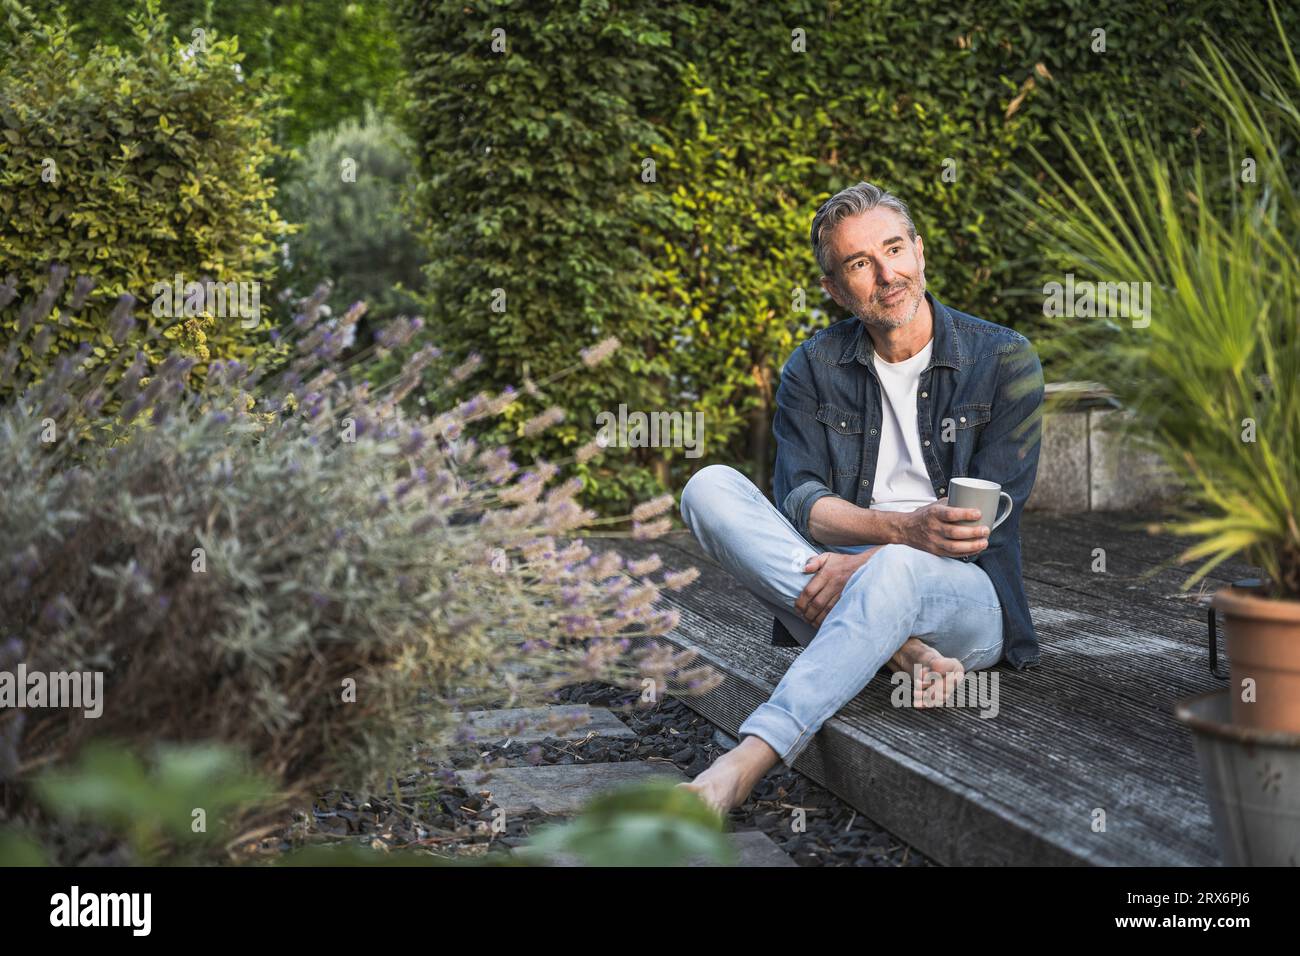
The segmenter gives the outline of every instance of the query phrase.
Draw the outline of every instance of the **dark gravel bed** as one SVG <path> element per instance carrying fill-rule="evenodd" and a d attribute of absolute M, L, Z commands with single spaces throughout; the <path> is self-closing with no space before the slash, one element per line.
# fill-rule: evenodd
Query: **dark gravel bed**
<path fill-rule="evenodd" d="M 731 811 L 729 818 L 732 829 L 763 831 L 797 863 L 806 866 L 929 866 L 938 865 L 871 822 L 833 794 L 802 775 L 779 764 L 766 775 L 743 806 Z M 650 708 L 637 704 L 628 691 L 596 681 L 567 687 L 558 695 L 557 704 L 583 703 L 609 708 L 638 735 L 631 738 L 593 737 L 585 741 L 548 740 L 534 744 L 518 743 L 485 745 L 448 754 L 456 769 L 471 766 L 475 752 L 505 759 L 507 765 L 596 763 L 659 758 L 671 761 L 689 777 L 694 777 L 735 742 L 675 697 Z M 803 808 L 805 832 L 794 833 L 794 809 Z"/>
<path fill-rule="evenodd" d="M 567 687 L 556 696 L 555 704 L 588 704 L 609 708 L 638 735 L 628 738 L 594 736 L 575 740 L 547 739 L 539 743 L 484 741 L 450 748 L 443 758 L 399 780 L 401 799 L 394 793 L 367 801 L 344 792 L 322 794 L 309 814 L 300 814 L 291 828 L 263 842 L 264 849 L 281 851 L 308 843 L 349 843 L 389 849 L 416 848 L 451 858 L 502 852 L 524 843 L 537 826 L 557 819 L 539 811 L 507 815 L 503 832 L 492 832 L 491 806 L 477 794 L 455 785 L 452 771 L 490 767 L 668 760 L 692 778 L 735 742 L 675 698 L 647 709 L 625 690 L 595 681 Z M 801 866 L 927 866 L 935 864 L 868 820 L 824 788 L 780 764 L 764 778 L 744 806 L 730 812 L 731 828 L 762 830 Z M 804 832 L 795 832 L 795 809 L 804 810 Z"/>
<path fill-rule="evenodd" d="M 544 823 L 556 822 L 556 817 L 537 811 L 507 814 L 494 833 L 492 805 L 477 793 L 457 785 L 447 766 L 428 760 L 429 768 L 413 772 L 399 780 L 399 788 L 381 797 L 363 798 L 345 791 L 330 791 L 319 796 L 309 812 L 296 813 L 292 824 L 260 842 L 259 853 L 282 853 L 312 845 L 368 847 L 377 850 L 415 850 L 450 859 L 481 856 L 490 853 L 508 853 L 510 848 L 526 843 L 533 829 Z M 506 766 L 504 762 L 489 760 L 473 761 L 472 755 L 462 754 L 459 762 L 465 767 Z"/>
<path fill-rule="evenodd" d="M 301 817 L 295 822 L 292 833 L 281 836 L 280 851 L 307 844 L 356 845 L 382 850 L 420 850 L 451 859 L 507 852 L 509 848 L 526 843 L 532 830 L 542 824 L 556 819 L 538 811 L 505 815 L 504 829 L 493 833 L 491 807 L 482 797 L 455 786 L 442 784 L 437 793 L 398 801 L 396 797 L 376 798 L 358 805 L 348 793 L 325 794 L 313 808 L 310 818 Z"/>

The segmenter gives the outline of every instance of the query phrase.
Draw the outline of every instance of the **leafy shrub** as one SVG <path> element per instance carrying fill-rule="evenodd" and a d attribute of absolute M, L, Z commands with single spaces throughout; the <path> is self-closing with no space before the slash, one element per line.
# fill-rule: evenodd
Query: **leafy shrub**
<path fill-rule="evenodd" d="M 22 660 L 29 672 L 100 671 L 105 683 L 101 717 L 65 709 L 7 710 L 0 716 L 0 776 L 22 782 L 28 769 L 65 762 L 87 740 L 111 738 L 139 751 L 160 741 L 226 744 L 249 755 L 253 771 L 275 782 L 284 801 L 340 780 L 377 788 L 418 743 L 451 728 L 451 711 L 536 702 L 557 686 L 598 677 L 640 688 L 644 679 L 685 692 L 708 687 L 717 676 L 647 639 L 673 628 L 678 612 L 654 609 L 660 585 L 632 579 L 655 571 L 657 560 L 625 565 L 616 551 L 594 555 L 574 534 L 594 517 L 574 501 L 580 481 L 554 482 L 560 463 L 540 461 L 522 470 L 507 447 L 482 447 L 464 429 L 516 401 L 515 391 L 485 392 L 444 411 L 411 419 L 399 407 L 432 368 L 445 386 L 470 377 L 474 363 L 449 368 L 431 345 L 417 350 L 390 383 L 352 382 L 338 358 L 347 329 L 364 311 L 358 304 L 331 330 L 321 324 L 320 290 L 295 318 L 290 358 L 273 370 L 215 361 L 203 389 L 188 381 L 195 358 L 172 353 L 147 377 L 143 351 L 117 350 L 108 367 L 88 372 L 89 346 L 58 358 L 34 384 L 0 368 L 15 397 L 0 407 L 0 468 L 8 487 L 0 507 L 0 641 L 7 666 Z M 660 498 L 633 511 L 638 536 L 653 537 L 666 530 L 671 498 Z M 419 330 L 419 319 L 400 319 L 381 333 L 376 350 L 400 348 Z M 17 320 L 26 346 L 47 332 L 26 307 Z M 530 436 L 562 416 L 552 408 L 528 424 Z M 616 344 L 609 342 L 572 366 L 585 371 Z M 14 291 L 0 287 L 0 315 L 7 320 Z M 663 586 L 683 587 L 693 572 L 665 576 Z M 119 415 L 103 414 L 115 391 Z M 593 442 L 579 457 L 600 453 Z"/>
<path fill-rule="evenodd" d="M 412 171 L 409 140 L 391 120 L 369 107 L 363 121 L 346 120 L 333 129 L 313 135 L 282 186 L 282 209 L 288 220 L 303 226 L 288 243 L 291 264 L 281 278 L 305 293 L 329 278 L 334 284 L 334 293 L 326 303 L 339 315 L 360 298 L 368 307 L 363 325 L 390 319 L 402 311 L 415 312 L 417 300 L 402 289 L 418 290 L 422 284 L 423 249 L 403 221 L 399 205 L 400 193 Z M 365 330 L 358 330 L 362 342 L 370 339 Z"/>
<path fill-rule="evenodd" d="M 286 108 L 276 119 L 276 140 L 283 145 L 302 148 L 312 134 L 333 127 L 346 118 L 359 119 L 367 101 L 392 109 L 401 71 L 399 51 L 386 0 L 298 0 L 286 4 L 255 0 L 158 0 L 177 34 L 187 43 L 194 41 L 196 31 L 238 38 L 244 55 L 243 72 L 250 78 L 275 77 Z M 71 18 L 80 36 L 120 44 L 130 38 L 130 27 L 123 10 L 144 0 L 77 0 L 71 5 Z M 66 0 L 26 0 L 29 7 L 46 19 L 61 7 L 69 6 Z"/>
<path fill-rule="evenodd" d="M 614 449 L 589 470 L 593 504 L 616 507 L 621 494 L 679 487 L 689 471 L 710 460 L 741 462 L 761 482 L 773 450 L 768 423 L 779 367 L 804 332 L 844 315 L 821 291 L 807 233 L 818 204 L 861 178 L 884 184 L 909 202 L 926 244 L 928 282 L 939 297 L 991 321 L 1027 330 L 1041 313 L 1039 249 L 1004 196 L 1017 168 L 1037 170 L 1032 147 L 1063 169 L 1068 155 L 1050 129 L 1059 123 L 1095 167 L 1103 160 L 1084 134 L 1086 111 L 1109 96 L 1121 124 L 1144 115 L 1154 136 L 1185 164 L 1219 134 L 1181 84 L 1168 80 L 1201 32 L 1248 38 L 1271 61 L 1283 58 L 1265 8 L 1236 9 L 1212 2 L 1131 4 L 1126 0 L 886 0 L 870 4 L 716 2 L 708 5 L 575 2 L 500 5 L 472 0 L 402 0 L 398 7 L 412 80 L 411 118 L 422 166 L 418 201 L 430 245 L 431 321 L 449 350 L 482 350 L 492 374 L 504 382 L 564 365 L 564 342 L 594 333 L 619 335 L 629 352 L 590 380 L 569 381 L 551 396 L 575 414 L 537 449 L 554 454 L 592 434 L 596 412 L 617 409 L 701 411 L 707 416 L 706 457 L 690 460 L 679 449 Z M 489 308 L 498 287 L 507 293 L 506 312 Z M 1300 27 L 1300 11 L 1282 12 L 1290 34 Z M 647 157 L 657 163 L 654 183 L 640 177 Z M 493 29 L 504 29 L 505 52 L 493 52 Z M 792 50 L 795 29 L 803 31 L 806 53 Z M 1106 29 L 1104 53 L 1093 30 Z"/>
<path fill-rule="evenodd" d="M 15 35 L 9 54 L 0 65 L 0 275 L 27 297 L 44 291 L 51 263 L 58 262 L 93 282 L 93 289 L 50 328 L 53 356 L 90 344 L 92 364 L 106 364 L 113 349 L 109 315 L 122 294 L 153 303 L 156 284 L 181 282 L 260 283 L 272 276 L 276 241 L 284 225 L 270 204 L 275 189 L 261 169 L 273 151 L 268 133 L 276 112 L 263 85 L 242 79 L 237 42 L 212 36 L 203 51 L 193 54 L 169 33 L 166 18 L 156 14 L 155 6 L 132 19 L 132 44 L 124 48 L 98 43 L 82 55 L 71 41 L 66 20 L 43 26 L 16 13 L 7 29 Z M 208 359 L 252 361 L 267 345 L 245 317 L 223 316 L 206 307 L 194 315 L 155 318 L 165 326 L 165 336 L 147 349 L 150 364 L 161 361 L 167 347 L 181 347 L 201 360 L 195 376 L 201 377 Z M 0 342 L 11 338 L 16 330 L 14 318 L 0 323 Z M 27 343 L 20 354 L 23 366 L 34 361 Z"/>
<path fill-rule="evenodd" d="M 1055 320 L 1044 349 L 1080 379 L 1107 381 L 1129 414 L 1121 430 L 1138 445 L 1157 453 L 1189 486 L 1194 505 L 1165 525 L 1171 532 L 1200 539 L 1165 564 L 1204 560 L 1183 584 L 1185 590 L 1236 554 L 1263 570 L 1269 597 L 1300 600 L 1300 353 L 1296 317 L 1300 292 L 1300 198 L 1294 150 L 1300 139 L 1300 69 L 1291 54 L 1284 20 L 1274 5 L 1277 42 L 1288 52 L 1288 68 L 1275 71 L 1249 43 L 1205 44 L 1177 75 L 1228 132 L 1232 147 L 1207 164 L 1178 165 L 1154 139 L 1147 123 L 1125 128 L 1112 117 L 1092 120 L 1087 144 L 1107 161 L 1093 166 L 1077 151 L 1067 171 L 1044 165 L 1056 182 L 1068 172 L 1084 182 L 1060 198 L 1026 175 L 1025 230 L 1076 267 L 1082 283 L 1114 284 L 1115 299 L 1097 287 L 1097 305 L 1120 306 L 1093 316 L 1069 311 Z M 1146 302 L 1140 316 L 1120 290 Z"/>

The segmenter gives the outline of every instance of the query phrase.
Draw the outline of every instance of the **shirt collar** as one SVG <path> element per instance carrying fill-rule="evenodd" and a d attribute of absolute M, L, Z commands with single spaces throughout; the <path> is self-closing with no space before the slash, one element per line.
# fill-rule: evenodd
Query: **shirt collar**
<path fill-rule="evenodd" d="M 926 371 L 936 365 L 946 365 L 960 371 L 961 366 L 961 355 L 951 313 L 927 290 L 925 294 L 933 312 L 933 345 L 931 359 Z M 837 364 L 847 364 L 855 359 L 863 365 L 871 365 L 874 352 L 874 344 L 862 321 L 858 319 L 854 333 L 849 339 Z"/>

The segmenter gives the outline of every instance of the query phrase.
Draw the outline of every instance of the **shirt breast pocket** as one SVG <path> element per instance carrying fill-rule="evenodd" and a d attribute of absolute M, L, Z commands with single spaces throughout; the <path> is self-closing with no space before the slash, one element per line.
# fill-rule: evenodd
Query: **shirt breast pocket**
<path fill-rule="evenodd" d="M 955 474 L 966 474 L 965 470 L 974 452 L 979 437 L 991 417 L 991 403 L 969 403 L 954 406 L 950 416 L 955 427 L 955 441 L 953 466 Z"/>
<path fill-rule="evenodd" d="M 826 427 L 833 476 L 855 476 L 860 469 L 862 457 L 862 438 L 864 419 L 860 413 L 851 413 L 832 404 L 819 405 L 816 416 Z"/>

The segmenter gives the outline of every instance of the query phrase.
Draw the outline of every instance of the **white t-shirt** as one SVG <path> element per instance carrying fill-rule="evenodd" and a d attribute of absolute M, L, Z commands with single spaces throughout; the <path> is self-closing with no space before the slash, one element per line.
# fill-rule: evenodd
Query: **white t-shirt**
<path fill-rule="evenodd" d="M 890 363 L 881 359 L 878 353 L 872 356 L 882 392 L 882 425 L 870 509 L 909 512 L 937 500 L 923 457 L 918 427 L 917 395 L 920 376 L 929 363 L 934 341 L 933 336 L 923 349 L 902 362 Z"/>

